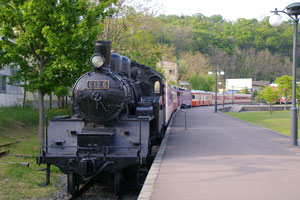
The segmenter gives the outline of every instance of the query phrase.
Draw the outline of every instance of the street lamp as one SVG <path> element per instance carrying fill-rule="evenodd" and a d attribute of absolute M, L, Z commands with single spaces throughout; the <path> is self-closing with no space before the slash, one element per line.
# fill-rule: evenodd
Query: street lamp
<path fill-rule="evenodd" d="M 234 103 L 234 86 L 232 84 L 232 106 Z"/>
<path fill-rule="evenodd" d="M 221 81 L 220 83 L 219 81 L 219 85 L 221 85 L 222 85 L 222 91 L 223 100 L 222 104 L 224 104 L 222 106 L 224 107 L 225 100 L 224 96 L 224 92 L 225 88 L 224 83 L 223 86 Z"/>
<path fill-rule="evenodd" d="M 215 71 L 216 80 L 215 85 L 215 113 L 217 113 L 217 92 L 218 84 L 217 86 L 218 80 L 218 75 L 219 73 L 217 69 Z M 220 71 L 220 75 L 224 76 L 223 75 L 225 74 L 224 71 Z M 211 75 L 214 73 L 211 71 L 209 71 L 208 74 Z"/>
<path fill-rule="evenodd" d="M 297 57 L 297 42 L 298 24 L 299 20 L 298 15 L 300 15 L 300 4 L 298 1 L 297 3 L 293 3 L 287 6 L 284 10 L 280 11 L 278 11 L 276 7 L 275 11 L 270 11 L 275 14 L 274 15 L 270 17 L 269 22 L 272 26 L 278 27 L 282 23 L 282 19 L 279 13 L 284 13 L 288 15 L 294 22 L 294 31 L 293 52 L 293 71 L 292 92 L 292 106 L 290 110 L 291 112 L 291 117 L 290 115 L 291 121 L 290 128 L 291 128 L 290 132 L 291 142 L 292 145 L 297 146 L 298 140 L 298 120 L 296 102 L 296 77 Z"/>

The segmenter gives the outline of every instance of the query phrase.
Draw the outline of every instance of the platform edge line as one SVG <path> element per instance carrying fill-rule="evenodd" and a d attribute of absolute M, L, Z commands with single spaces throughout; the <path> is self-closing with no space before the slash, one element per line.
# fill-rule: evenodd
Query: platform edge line
<path fill-rule="evenodd" d="M 173 115 L 170 122 L 160 146 L 156 156 L 153 162 L 145 181 L 141 191 L 138 197 L 138 200 L 150 200 L 153 192 L 158 174 L 163 158 L 165 151 L 166 145 L 169 137 L 170 131 L 171 133 L 172 123 L 174 118 L 177 113 L 178 109 Z"/>

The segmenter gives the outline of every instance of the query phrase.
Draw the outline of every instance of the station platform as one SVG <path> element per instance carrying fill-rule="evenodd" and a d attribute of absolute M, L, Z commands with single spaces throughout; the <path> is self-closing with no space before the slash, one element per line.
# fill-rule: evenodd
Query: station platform
<path fill-rule="evenodd" d="M 184 117 L 184 113 L 179 111 L 174 116 L 154 162 L 149 172 L 143 188 L 138 199 L 165 200 L 215 200 L 219 199 L 226 200 L 300 200 L 300 146 L 295 147 L 290 145 L 289 137 L 277 133 L 226 115 L 220 112 L 214 114 L 214 107 L 198 107 L 185 110 L 187 118 L 187 130 L 185 130 Z"/>

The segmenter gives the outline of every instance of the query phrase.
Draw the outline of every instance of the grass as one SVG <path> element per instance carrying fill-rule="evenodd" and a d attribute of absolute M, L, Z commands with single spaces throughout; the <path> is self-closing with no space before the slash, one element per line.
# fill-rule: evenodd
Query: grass
<path fill-rule="evenodd" d="M 232 112 L 227 112 L 226 114 L 252 123 L 280 133 L 284 134 L 288 136 L 290 135 L 290 111 L 274 111 L 273 114 L 269 114 L 271 113 L 267 111 L 265 112 L 242 112 L 238 113 Z"/>
<path fill-rule="evenodd" d="M 7 150 L 9 149 L 12 154 L 34 155 L 34 158 L 24 158 L 9 156 L 0 157 L 0 199 L 21 199 L 36 198 L 51 197 L 58 189 L 58 181 L 57 174 L 61 173 L 58 168 L 54 167 L 51 168 L 51 182 L 49 186 L 45 187 L 38 187 L 39 183 L 45 182 L 45 171 L 37 171 L 46 166 L 38 166 L 36 163 L 36 156 L 39 152 L 40 146 L 38 142 L 37 132 L 38 128 L 38 110 L 30 107 L 20 108 L 22 107 L 10 107 L 8 108 L 0 108 L 0 144 L 16 141 L 20 141 L 19 143 L 6 147 L 0 148 L 0 151 Z M 45 113 L 51 118 L 56 115 L 66 115 L 71 112 L 67 110 L 52 110 Z M 18 164 L 10 164 L 8 162 L 29 162 L 29 168 Z"/>

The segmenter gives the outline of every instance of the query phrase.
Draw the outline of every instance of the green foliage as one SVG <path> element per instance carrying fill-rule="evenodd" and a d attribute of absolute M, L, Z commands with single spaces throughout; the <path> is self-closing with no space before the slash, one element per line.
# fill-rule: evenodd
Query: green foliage
<path fill-rule="evenodd" d="M 299 112 L 300 106 L 300 85 L 298 84 L 296 84 L 296 98 L 298 105 L 298 116 L 299 114 L 300 110 Z"/>
<path fill-rule="evenodd" d="M 37 125 L 38 123 L 38 114 L 36 109 L 32 109 L 31 107 L 27 106 L 22 108 L 18 106 L 13 106 L 15 107 L 1 107 L 0 110 L 0 126 L 13 126 L 16 122 L 17 121 L 23 125 L 27 127 L 31 127 Z M 9 115 L 6 114 L 9 113 Z"/>
<path fill-rule="evenodd" d="M 59 191 L 57 175 L 61 175 L 61 172 L 55 167 L 51 165 L 51 181 L 49 186 L 43 188 L 37 185 L 45 181 L 45 171 L 38 171 L 46 166 L 39 166 L 36 162 L 36 156 L 39 152 L 40 146 L 38 143 L 37 134 L 35 130 L 38 123 L 38 110 L 28 106 L 23 108 L 18 106 L 12 107 L 0 107 L 0 145 L 18 140 L 20 142 L 8 147 L 1 148 L 0 151 L 9 149 L 11 154 L 33 155 L 33 158 L 22 158 L 11 156 L 7 156 L 1 157 L 0 168 L 0 199 L 38 199 L 47 197 L 50 198 L 54 193 Z M 51 118 L 56 115 L 65 115 L 70 113 L 70 110 L 52 110 L 46 112 L 50 119 Z M 29 162 L 29 167 L 25 167 L 18 164 L 11 164 L 7 162 Z"/>
<path fill-rule="evenodd" d="M 135 10 L 134 8 L 124 5 L 124 1 L 119 1 L 116 7 L 115 13 L 104 21 L 103 28 L 104 26 L 104 30 L 98 37 L 103 40 L 108 40 L 112 41 L 112 48 L 114 52 L 118 53 L 138 62 L 153 68 L 156 69 L 158 61 L 165 57 L 170 61 L 175 60 L 173 54 L 174 48 L 170 45 L 171 46 L 157 42 L 157 35 L 162 34 L 163 28 L 164 27 L 161 20 L 153 16 L 153 14 L 142 11 Z"/>
<path fill-rule="evenodd" d="M 38 110 L 34 108 L 31 106 L 19 107 L 21 106 L 14 106 L 10 107 L 1 107 L 0 110 L 0 127 L 6 127 L 4 126 L 13 127 L 16 123 L 20 123 L 21 126 L 29 127 L 33 127 L 38 125 L 39 118 L 38 117 Z M 56 110 L 58 109 L 54 109 L 50 110 L 46 110 L 46 116 L 47 114 L 49 121 L 53 116 L 60 115 L 70 115 L 71 112 L 70 109 L 64 109 Z"/>
<path fill-rule="evenodd" d="M 231 78 L 240 78 L 251 77 L 255 80 L 268 80 L 273 81 L 278 77 L 286 74 L 291 75 L 291 63 L 293 32 L 293 27 L 289 21 L 276 28 L 269 26 L 268 17 L 261 21 L 254 19 L 239 19 L 234 22 L 224 20 L 221 16 L 215 16 L 207 17 L 201 14 L 196 14 L 192 16 L 176 16 L 172 15 L 168 16 L 163 15 L 158 17 L 163 21 L 164 32 L 158 36 L 160 42 L 165 44 L 174 45 L 176 49 L 176 56 L 180 58 L 183 64 L 180 76 L 181 80 L 187 80 L 192 76 L 193 72 L 205 74 L 208 70 L 217 67 L 225 71 L 226 75 Z M 206 58 L 201 60 L 205 62 L 198 62 L 198 65 L 190 65 L 194 57 L 180 56 L 188 53 L 192 52 L 193 56 L 200 52 Z M 211 66 L 206 64 L 211 62 Z"/>
<path fill-rule="evenodd" d="M 288 75 L 286 75 L 276 78 L 275 83 L 277 83 L 277 86 L 281 93 L 281 95 L 282 95 L 287 98 L 289 96 L 292 94 L 292 77 Z"/>
<path fill-rule="evenodd" d="M 243 88 L 245 89 L 242 89 L 241 93 L 246 94 L 250 94 L 250 93 L 247 87 Z"/>
<path fill-rule="evenodd" d="M 18 66 L 20 69 L 18 74 L 14 77 L 24 82 L 24 89 L 33 92 L 38 92 L 39 98 L 39 140 L 42 145 L 44 138 L 44 110 L 43 99 L 45 94 L 55 92 L 60 95 L 64 91 L 73 84 L 76 79 L 84 72 L 88 70 L 88 61 L 93 51 L 92 45 L 100 30 L 99 21 L 112 12 L 108 8 L 114 0 L 103 0 L 98 3 L 93 3 L 93 1 L 79 0 L 51 0 L 45 1 L 29 0 L 25 1 L 13 0 L 0 0 L 0 34 L 2 38 L 0 41 L 0 50 L 1 48 L 0 63 L 1 67 L 8 65 Z"/>
<path fill-rule="evenodd" d="M 78 76 L 88 70 L 88 61 L 93 49 L 92 45 L 99 31 L 98 20 L 108 15 L 110 11 L 104 11 L 111 4 L 112 0 L 105 0 L 98 4 L 90 3 L 90 1 L 80 0 L 61 0 L 37 1 L 33 0 L 23 1 L 11 0 L 13 1 L 1 0 L 0 13 L 0 35 L 4 37 L 0 42 L 1 51 L 0 64 L 9 64 L 20 67 L 19 76 L 15 77 L 22 81 L 31 80 L 25 87 L 26 90 L 33 91 L 41 90 L 44 94 L 55 91 L 57 87 L 65 86 L 70 87 Z"/>
<path fill-rule="evenodd" d="M 190 77 L 189 82 L 192 88 L 192 89 L 196 90 L 211 91 L 212 91 L 212 86 L 214 85 L 215 81 L 212 77 L 208 76 L 204 76 L 198 75 L 200 76 L 194 75 Z"/>
<path fill-rule="evenodd" d="M 275 104 L 277 99 L 280 97 L 280 91 L 269 86 L 267 86 L 264 90 L 260 91 L 259 90 L 258 96 L 259 96 L 264 99 L 270 104 Z"/>
<path fill-rule="evenodd" d="M 264 90 L 260 91 L 259 90 L 258 96 L 264 99 L 269 103 L 270 107 L 270 112 L 272 115 L 273 110 L 272 109 L 272 105 L 274 105 L 275 104 L 277 99 L 280 98 L 280 91 L 269 86 L 267 86 Z"/>
<path fill-rule="evenodd" d="M 266 103 L 266 102 L 263 98 L 258 95 L 257 94 L 254 98 L 254 102 L 257 103 Z"/>
<path fill-rule="evenodd" d="M 227 112 L 226 114 L 246 121 L 250 122 L 269 129 L 286 135 L 289 136 L 290 134 L 290 112 L 288 111 L 276 111 L 271 115 L 267 112 L 238 112 L 240 113 L 232 112 Z M 300 131 L 297 132 L 300 133 Z"/>
<path fill-rule="evenodd" d="M 169 83 L 167 84 L 172 85 L 177 85 L 177 83 L 175 81 L 171 80 L 167 82 Z"/>

